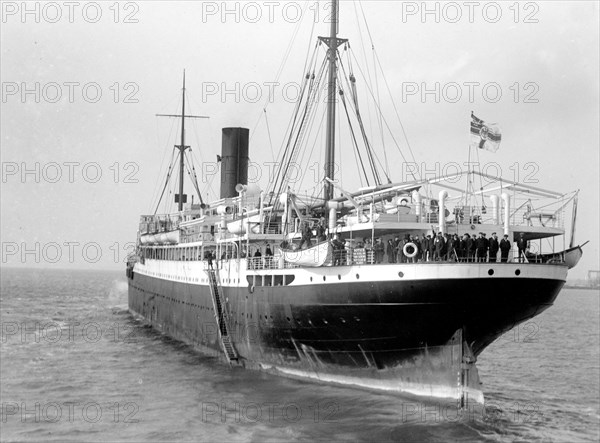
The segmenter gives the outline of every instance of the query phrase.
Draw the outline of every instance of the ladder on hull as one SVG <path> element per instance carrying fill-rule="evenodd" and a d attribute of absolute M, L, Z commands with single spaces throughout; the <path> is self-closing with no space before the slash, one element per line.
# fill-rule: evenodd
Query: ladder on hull
<path fill-rule="evenodd" d="M 227 323 L 227 316 L 221 300 L 221 294 L 218 275 L 216 270 L 212 269 L 208 269 L 207 272 L 209 279 L 215 316 L 218 327 L 220 341 L 224 352 L 230 363 L 238 361 L 238 355 L 232 342 L 229 333 Z"/>

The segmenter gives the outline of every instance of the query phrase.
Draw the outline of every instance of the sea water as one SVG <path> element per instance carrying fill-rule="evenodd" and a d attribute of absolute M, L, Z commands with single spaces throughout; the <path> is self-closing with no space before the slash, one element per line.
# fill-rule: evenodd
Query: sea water
<path fill-rule="evenodd" d="M 289 379 L 256 371 L 232 368 L 217 358 L 206 356 L 143 325 L 127 312 L 127 283 L 123 272 L 2 269 L 1 287 L 0 436 L 3 441 L 348 441 L 352 440 L 424 442 L 483 441 L 600 441 L 600 390 L 599 291 L 563 289 L 552 308 L 501 337 L 479 356 L 478 365 L 486 401 L 485 408 L 461 413 L 443 403 Z"/>

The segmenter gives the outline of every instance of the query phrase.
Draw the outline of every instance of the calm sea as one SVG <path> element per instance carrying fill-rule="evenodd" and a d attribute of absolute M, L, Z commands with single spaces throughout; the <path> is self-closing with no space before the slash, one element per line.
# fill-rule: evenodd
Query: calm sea
<path fill-rule="evenodd" d="M 478 364 L 486 398 L 485 411 L 460 415 L 442 405 L 388 395 L 292 380 L 254 371 L 230 368 L 225 364 L 151 330 L 131 318 L 127 311 L 127 285 L 123 272 L 2 270 L 1 286 L 1 440 L 8 441 L 347 441 L 351 440 L 425 442 L 474 441 L 599 441 L 600 418 L 599 291 L 563 290 L 554 307 L 503 336 L 480 356 Z"/>

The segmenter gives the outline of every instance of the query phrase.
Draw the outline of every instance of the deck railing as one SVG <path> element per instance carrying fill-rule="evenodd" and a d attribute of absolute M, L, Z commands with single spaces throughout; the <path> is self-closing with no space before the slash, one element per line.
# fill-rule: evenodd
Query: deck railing
<path fill-rule="evenodd" d="M 511 215 L 510 221 L 513 226 L 549 227 L 558 228 L 564 228 L 564 210 L 552 211 L 537 210 L 529 206 L 525 205 L 516 209 Z"/>
<path fill-rule="evenodd" d="M 184 220 L 178 215 L 158 215 L 154 216 L 141 216 L 139 226 L 139 231 L 140 235 L 149 234 L 153 234 L 172 231 L 178 229 L 180 224 Z"/>
<path fill-rule="evenodd" d="M 387 254 L 377 256 L 374 251 L 363 248 L 347 249 L 333 251 L 332 260 L 328 265 L 335 266 L 344 266 L 386 264 L 417 263 L 425 264 L 430 263 L 517 263 L 544 264 L 541 255 L 529 255 L 526 259 L 522 256 L 520 260 L 518 250 L 511 250 L 505 260 L 498 254 L 491 258 L 488 251 L 484 257 L 478 257 L 475 251 L 468 255 L 460 255 L 455 252 L 441 254 L 437 256 L 428 252 L 411 257 L 399 256 L 395 255 L 391 257 Z M 285 262 L 281 256 L 272 256 L 270 257 L 257 257 L 247 258 L 247 265 L 249 270 L 273 270 L 298 268 L 299 266 L 292 263 Z M 563 260 L 553 261 L 555 265 Z"/>

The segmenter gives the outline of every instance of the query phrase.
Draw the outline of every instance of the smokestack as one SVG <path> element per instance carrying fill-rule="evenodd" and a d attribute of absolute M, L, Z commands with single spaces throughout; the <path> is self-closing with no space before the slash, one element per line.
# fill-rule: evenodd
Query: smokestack
<path fill-rule="evenodd" d="M 242 184 L 247 185 L 248 175 L 249 129 L 245 128 L 222 128 L 221 177 L 220 198 L 229 198 L 236 197 L 238 194 L 235 188 L 237 184 Z"/>

